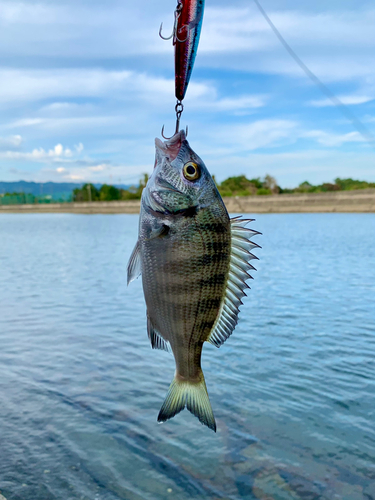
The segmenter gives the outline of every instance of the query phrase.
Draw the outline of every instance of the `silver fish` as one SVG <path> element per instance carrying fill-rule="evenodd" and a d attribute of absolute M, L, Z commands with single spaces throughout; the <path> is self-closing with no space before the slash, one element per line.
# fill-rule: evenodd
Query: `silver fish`
<path fill-rule="evenodd" d="M 152 347 L 156 349 L 172 350 L 176 364 L 176 372 L 158 417 L 159 422 L 167 421 L 186 407 L 204 424 L 216 432 L 216 425 L 201 367 L 201 355 L 204 341 L 210 342 L 219 348 L 231 334 L 238 321 L 239 305 L 247 287 L 246 280 L 251 277 L 247 272 L 255 268 L 248 262 L 256 257 L 249 251 L 258 245 L 249 239 L 258 233 L 245 227 L 249 220 L 238 217 L 230 219 L 225 206 L 212 178 L 203 162 L 189 146 L 184 132 L 180 131 L 167 141 L 155 140 L 156 148 L 155 168 L 142 194 L 139 230 L 139 237 L 128 264 L 128 284 L 142 273 L 143 290 L 147 307 L 147 328 Z"/>

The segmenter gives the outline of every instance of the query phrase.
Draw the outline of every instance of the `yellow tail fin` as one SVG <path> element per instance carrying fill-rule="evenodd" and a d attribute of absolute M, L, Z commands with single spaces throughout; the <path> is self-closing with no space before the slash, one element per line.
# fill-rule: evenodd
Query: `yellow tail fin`
<path fill-rule="evenodd" d="M 193 381 L 183 380 L 175 377 L 170 386 L 165 400 L 159 413 L 158 422 L 164 422 L 173 417 L 180 412 L 186 407 L 194 415 L 198 418 L 200 422 L 216 432 L 216 423 L 208 395 L 203 373 L 201 375 L 201 380 L 197 382 Z"/>

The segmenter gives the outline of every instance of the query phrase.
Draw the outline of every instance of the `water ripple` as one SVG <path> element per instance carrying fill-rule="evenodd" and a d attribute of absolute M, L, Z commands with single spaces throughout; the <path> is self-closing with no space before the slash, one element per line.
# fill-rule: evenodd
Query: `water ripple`
<path fill-rule="evenodd" d="M 174 372 L 173 358 L 165 352 L 151 350 L 146 332 L 146 315 L 140 280 L 126 288 L 126 264 L 136 239 L 138 218 L 131 215 L 0 215 L 0 397 L 0 491 L 10 500 L 104 500 L 206 499 L 367 500 L 374 497 L 375 461 L 374 395 L 375 391 L 375 279 L 374 214 L 302 214 L 258 215 L 254 228 L 263 232 L 258 270 L 233 335 L 220 350 L 205 345 L 202 362 L 219 432 L 215 436 L 186 411 L 162 426 L 155 420 Z"/>

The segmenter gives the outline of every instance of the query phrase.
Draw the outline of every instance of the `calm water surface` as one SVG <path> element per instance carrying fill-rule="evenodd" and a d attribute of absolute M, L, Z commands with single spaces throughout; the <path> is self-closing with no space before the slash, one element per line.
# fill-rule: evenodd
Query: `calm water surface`
<path fill-rule="evenodd" d="M 367 500 L 375 498 L 375 359 L 375 216 L 371 214 L 302 214 L 258 215 L 253 227 L 261 232 L 258 269 L 234 335 L 219 349 L 207 344 L 203 353 L 203 368 L 218 427 L 216 435 L 186 411 L 161 426 L 155 421 L 174 373 L 174 358 L 168 353 L 151 350 L 147 336 L 145 310 L 140 280 L 126 288 L 126 263 L 136 240 L 138 216 L 128 215 L 0 215 L 0 220 L 0 492 L 9 500 L 151 500 L 160 499 Z"/>

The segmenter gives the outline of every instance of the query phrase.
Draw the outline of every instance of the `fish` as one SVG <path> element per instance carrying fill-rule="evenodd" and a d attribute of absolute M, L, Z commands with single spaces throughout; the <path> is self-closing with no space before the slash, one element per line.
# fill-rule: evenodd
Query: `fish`
<path fill-rule="evenodd" d="M 129 260 L 127 271 L 128 284 L 142 275 L 143 290 L 147 309 L 147 329 L 152 348 L 173 351 L 176 367 L 175 375 L 158 416 L 158 422 L 164 422 L 173 417 L 186 407 L 200 422 L 216 432 L 216 424 L 201 365 L 201 358 L 204 341 L 220 347 L 231 335 L 238 321 L 239 308 L 248 285 L 246 281 L 253 277 L 248 273 L 256 269 L 249 262 L 257 257 L 251 253 L 252 248 L 260 247 L 250 239 L 260 233 L 245 227 L 253 219 L 230 218 L 215 183 L 203 161 L 191 148 L 186 138 L 185 132 L 181 130 L 168 140 L 155 139 L 156 153 L 154 170 L 142 192 L 138 239 Z"/>

